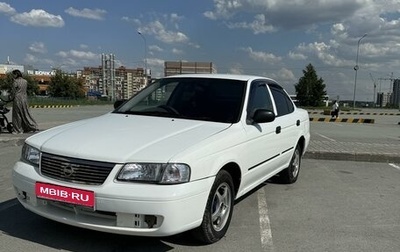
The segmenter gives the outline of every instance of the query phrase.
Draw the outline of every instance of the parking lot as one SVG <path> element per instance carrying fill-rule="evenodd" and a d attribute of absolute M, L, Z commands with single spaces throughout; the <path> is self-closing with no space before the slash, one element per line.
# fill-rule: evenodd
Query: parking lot
<path fill-rule="evenodd" d="M 10 179 L 12 165 L 18 159 L 23 139 L 14 139 L 8 134 L 2 134 L 0 144 L 0 231 L 1 251 L 194 251 L 385 251 L 400 251 L 398 239 L 400 235 L 400 186 L 398 182 L 400 178 L 400 162 L 358 162 L 346 160 L 303 159 L 302 168 L 299 179 L 294 185 L 284 185 L 269 181 L 241 199 L 236 204 L 231 225 L 225 238 L 215 244 L 204 246 L 197 243 L 186 233 L 171 237 L 159 238 L 145 238 L 114 235 L 79 229 L 50 221 L 25 210 L 16 200 Z M 377 118 L 376 123 L 371 125 L 311 122 L 312 140 L 328 143 L 334 146 L 339 143 L 357 143 L 371 146 L 390 145 L 400 145 L 400 127 L 395 123 L 400 117 L 391 117 L 387 119 Z M 94 106 L 65 109 L 34 109 L 33 112 L 41 130 L 71 121 L 99 115 L 111 110 L 111 107 Z"/>
<path fill-rule="evenodd" d="M 140 251 L 399 251 L 400 220 L 399 207 L 400 186 L 398 182 L 400 178 L 400 167 L 382 163 L 370 163 L 305 159 L 298 182 L 292 185 L 284 185 L 268 182 L 236 203 L 233 220 L 226 237 L 217 243 L 207 246 L 199 245 L 187 234 L 163 238 L 145 238 L 114 235 L 79 229 L 53 222 L 38 216 L 24 209 L 11 194 L 10 188 L 4 188 L 12 199 L 0 203 L 1 222 L 0 227 L 2 234 L 0 238 L 3 251 Z M 10 174 L 2 169 L 2 177 Z"/>

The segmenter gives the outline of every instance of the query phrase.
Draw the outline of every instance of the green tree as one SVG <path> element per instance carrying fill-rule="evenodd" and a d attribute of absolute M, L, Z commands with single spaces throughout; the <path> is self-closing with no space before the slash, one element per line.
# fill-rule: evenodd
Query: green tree
<path fill-rule="evenodd" d="M 33 78 L 32 76 L 23 74 L 23 77 L 26 81 L 27 79 L 27 95 L 29 96 L 33 96 L 39 92 L 39 88 L 38 81 Z M 4 77 L 0 79 L 0 90 L 4 90 L 10 94 L 11 94 L 14 80 L 11 72 L 8 72 Z"/>
<path fill-rule="evenodd" d="M 12 87 L 14 79 L 11 73 L 7 73 L 5 76 L 0 79 L 0 90 L 3 90 L 11 94 Z"/>
<path fill-rule="evenodd" d="M 83 98 L 85 95 L 83 84 L 83 80 L 78 78 L 72 77 L 64 73 L 60 70 L 57 70 L 54 76 L 51 77 L 51 80 L 48 89 L 50 95 L 54 97 L 73 98 L 71 99 Z"/>
<path fill-rule="evenodd" d="M 28 96 L 33 96 L 39 93 L 39 86 L 38 81 L 33 78 L 32 76 L 28 75 L 24 75 L 23 78 L 27 80 L 28 85 L 27 86 L 27 92 Z"/>
<path fill-rule="evenodd" d="M 300 106 L 320 106 L 326 94 L 325 90 L 326 86 L 322 78 L 318 78 L 316 71 L 311 63 L 306 66 L 306 68 L 303 72 L 304 76 L 302 76 L 297 84 L 295 84 L 296 96 Z"/>

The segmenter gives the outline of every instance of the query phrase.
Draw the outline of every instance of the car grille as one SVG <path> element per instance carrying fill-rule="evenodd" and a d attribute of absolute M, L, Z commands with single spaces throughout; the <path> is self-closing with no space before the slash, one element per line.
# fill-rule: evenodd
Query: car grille
<path fill-rule="evenodd" d="M 103 162 L 80 159 L 54 155 L 46 153 L 42 153 L 41 161 L 40 166 L 41 174 L 45 176 L 59 180 L 76 183 L 96 185 L 101 185 L 105 180 L 115 165 L 114 163 Z"/>

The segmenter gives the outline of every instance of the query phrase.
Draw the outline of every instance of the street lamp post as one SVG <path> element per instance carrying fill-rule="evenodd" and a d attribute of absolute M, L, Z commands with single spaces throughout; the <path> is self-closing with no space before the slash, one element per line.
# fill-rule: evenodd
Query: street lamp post
<path fill-rule="evenodd" d="M 142 38 L 144 42 L 144 53 L 145 53 L 144 58 L 145 70 L 144 68 L 145 81 L 145 85 L 147 85 L 147 43 L 146 39 L 143 34 L 139 31 L 138 32 L 138 33 Z"/>
<path fill-rule="evenodd" d="M 356 98 L 356 91 L 357 77 L 357 73 L 359 68 L 358 64 L 359 52 L 360 43 L 363 38 L 367 36 L 367 34 L 364 34 L 358 41 L 357 47 L 356 64 L 354 68 L 355 72 L 354 90 L 353 95 L 353 108 L 355 108 Z"/>

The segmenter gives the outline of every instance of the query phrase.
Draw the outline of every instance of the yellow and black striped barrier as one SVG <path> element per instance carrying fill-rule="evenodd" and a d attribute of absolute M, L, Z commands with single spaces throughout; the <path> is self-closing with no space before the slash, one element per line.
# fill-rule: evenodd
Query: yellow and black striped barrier
<path fill-rule="evenodd" d="M 331 118 L 324 117 L 320 118 L 310 118 L 310 121 L 317 122 L 333 122 L 350 123 L 367 123 L 372 124 L 376 121 L 373 119 L 353 118 L 337 118 L 333 119 Z"/>
<path fill-rule="evenodd" d="M 74 105 L 31 105 L 30 108 L 70 108 L 74 107 Z"/>
<path fill-rule="evenodd" d="M 341 112 L 341 114 L 348 115 L 392 115 L 396 116 L 400 115 L 400 113 L 395 113 L 379 112 Z"/>

